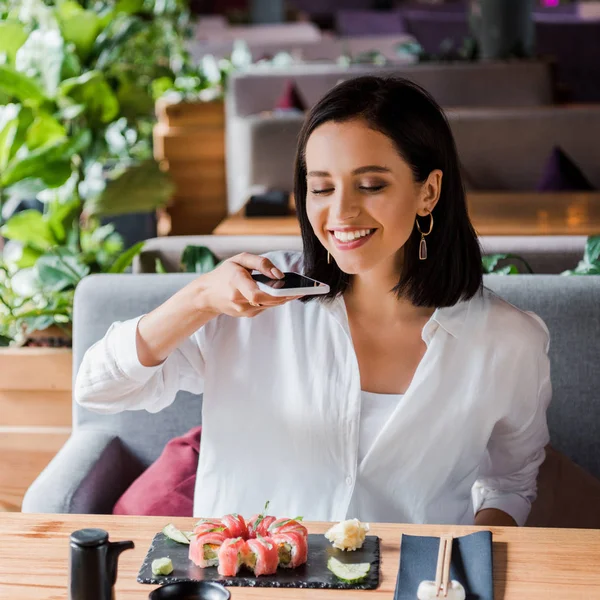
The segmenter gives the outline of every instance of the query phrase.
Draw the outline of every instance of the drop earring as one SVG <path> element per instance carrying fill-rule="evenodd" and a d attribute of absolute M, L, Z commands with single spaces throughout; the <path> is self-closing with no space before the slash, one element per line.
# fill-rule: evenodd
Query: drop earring
<path fill-rule="evenodd" d="M 421 235 L 421 239 L 419 245 L 419 260 L 427 260 L 427 246 L 426 242 L 425 237 L 431 233 L 433 228 L 433 217 L 431 212 L 429 212 L 430 224 L 429 231 L 425 233 L 421 230 L 417 217 L 416 219 L 416 225 L 418 230 Z"/>
<path fill-rule="evenodd" d="M 331 264 L 331 258 L 330 253 L 331 252 L 327 251 L 327 264 Z"/>

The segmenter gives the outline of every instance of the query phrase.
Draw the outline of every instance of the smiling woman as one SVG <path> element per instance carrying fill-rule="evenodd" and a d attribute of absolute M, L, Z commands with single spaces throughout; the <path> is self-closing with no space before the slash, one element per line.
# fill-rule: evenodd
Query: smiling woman
<path fill-rule="evenodd" d="M 322 281 L 333 281 L 330 297 L 343 293 L 350 281 L 347 275 L 377 267 L 390 280 L 398 296 L 407 295 L 416 306 L 451 306 L 459 300 L 471 298 L 480 287 L 482 278 L 481 255 L 475 232 L 468 217 L 455 144 L 442 110 L 426 92 L 408 80 L 361 77 L 337 85 L 312 109 L 300 134 L 295 169 L 295 195 L 305 251 L 305 263 L 308 275 Z M 335 260 L 325 260 L 328 251 Z M 388 260 L 379 261 L 383 254 Z"/>
<path fill-rule="evenodd" d="M 536 477 L 549 438 L 545 412 L 551 395 L 548 355 L 548 330 L 537 316 L 520 311 L 482 287 L 481 253 L 467 214 L 456 149 L 443 113 L 426 93 L 408 81 L 366 77 L 339 84 L 312 109 L 300 137 L 296 168 L 295 194 L 305 253 L 275 252 L 262 257 L 245 254 L 235 256 L 190 283 L 149 314 L 113 326 L 102 340 L 87 351 L 77 377 L 74 396 L 86 408 L 106 413 L 144 409 L 155 412 L 171 404 L 179 389 L 202 394 L 202 435 L 193 511 L 198 516 L 256 511 L 267 497 L 282 513 L 303 515 L 308 520 L 486 524 L 524 524 L 536 492 Z M 259 289 L 252 270 L 275 283 L 285 278 L 281 271 L 302 273 L 329 285 L 332 293 L 313 300 L 270 296 Z"/>

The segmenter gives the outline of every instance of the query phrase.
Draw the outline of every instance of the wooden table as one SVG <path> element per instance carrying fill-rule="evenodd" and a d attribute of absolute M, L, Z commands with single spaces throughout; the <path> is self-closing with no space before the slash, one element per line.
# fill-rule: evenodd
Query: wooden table
<path fill-rule="evenodd" d="M 543 193 L 491 192 L 489 193 L 470 193 L 467 197 L 470 217 L 479 236 L 501 235 L 600 235 L 600 193 Z M 243 210 L 223 220 L 212 232 L 218 235 L 300 235 L 299 224 L 295 215 L 283 217 L 244 217 Z"/>
<path fill-rule="evenodd" d="M 136 582 L 137 573 L 154 535 L 170 520 L 183 530 L 191 529 L 195 519 L 151 517 L 130 517 L 70 515 L 32 515 L 13 513 L 1 515 L 0 527 L 0 598 L 24 600 L 67 599 L 69 544 L 69 536 L 72 531 L 86 527 L 99 527 L 108 531 L 112 541 L 134 540 L 136 549 L 124 552 L 120 557 L 115 600 L 144 599 L 155 586 L 143 585 Z M 566 600 L 600 598 L 600 530 L 568 530 L 493 528 L 495 600 Z M 295 589 L 231 588 L 232 600 L 267 599 L 301 600 L 392 599 L 397 575 L 401 533 L 437 536 L 446 531 L 459 536 L 479 529 L 472 527 L 372 524 L 370 532 L 381 537 L 382 562 L 380 587 L 373 591 L 344 591 Z M 327 524 L 308 524 L 312 533 L 325 532 Z"/>

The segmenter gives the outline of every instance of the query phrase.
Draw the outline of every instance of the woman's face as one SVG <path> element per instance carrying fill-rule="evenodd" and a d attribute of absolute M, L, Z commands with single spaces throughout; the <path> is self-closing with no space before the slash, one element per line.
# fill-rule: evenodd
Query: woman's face
<path fill-rule="evenodd" d="M 328 122 L 315 129 L 309 137 L 306 148 L 307 186 L 306 210 L 309 220 L 318 239 L 331 254 L 342 271 L 349 274 L 360 274 L 378 267 L 398 274 L 402 263 L 402 249 L 415 226 L 416 215 L 425 216 L 432 210 L 439 197 L 441 182 L 441 171 L 433 171 L 425 183 L 415 182 L 410 167 L 400 156 L 391 139 L 382 133 L 372 130 L 362 119 L 343 122 Z M 428 232 L 429 222 L 425 219 L 420 222 L 424 231 Z"/>

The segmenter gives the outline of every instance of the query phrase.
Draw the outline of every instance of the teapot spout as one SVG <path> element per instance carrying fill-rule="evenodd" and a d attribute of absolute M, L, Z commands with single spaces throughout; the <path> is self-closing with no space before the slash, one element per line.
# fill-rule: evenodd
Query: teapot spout
<path fill-rule="evenodd" d="M 134 541 L 121 541 L 119 542 L 113 542 L 109 543 L 107 555 L 107 572 L 112 585 L 116 584 L 118 560 L 121 553 L 126 550 L 134 548 Z"/>

